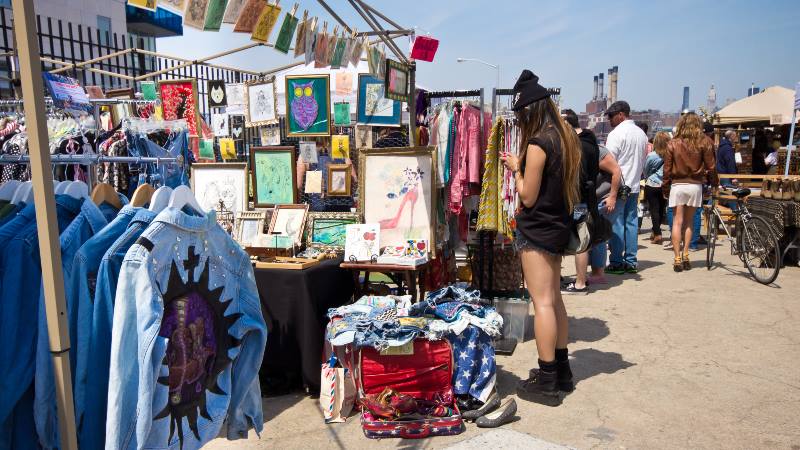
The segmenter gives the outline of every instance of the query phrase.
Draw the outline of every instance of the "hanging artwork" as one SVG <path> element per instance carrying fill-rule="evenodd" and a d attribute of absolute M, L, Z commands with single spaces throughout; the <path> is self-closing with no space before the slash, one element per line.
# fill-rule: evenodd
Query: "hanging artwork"
<path fill-rule="evenodd" d="M 207 31 L 220 31 L 221 25 L 228 0 L 209 0 L 203 29 Z"/>
<path fill-rule="evenodd" d="M 208 87 L 208 106 L 212 108 L 227 107 L 227 102 L 226 89 L 224 80 L 209 80 L 207 85 Z"/>
<path fill-rule="evenodd" d="M 422 61 L 431 62 L 433 61 L 435 55 L 439 45 L 439 40 L 426 36 L 417 36 L 413 41 L 411 53 L 411 58 Z"/>
<path fill-rule="evenodd" d="M 198 159 L 204 161 L 210 161 L 212 162 L 216 160 L 214 150 L 214 143 L 213 139 L 200 139 L 199 144 Z"/>
<path fill-rule="evenodd" d="M 253 127 L 278 123 L 277 110 L 277 106 L 275 102 L 276 94 L 275 80 L 273 76 L 268 81 L 260 80 L 254 80 L 246 83 L 246 103 L 245 114 L 247 127 Z"/>
<path fill-rule="evenodd" d="M 296 9 L 296 5 L 290 13 L 285 16 L 283 22 L 276 39 L 274 49 L 287 55 L 291 44 L 298 24 L 298 19 L 294 16 Z"/>
<path fill-rule="evenodd" d="M 322 75 L 302 75 L 285 77 L 286 91 L 286 112 L 287 136 L 291 137 L 312 136 L 329 136 L 331 127 L 330 120 L 331 111 L 330 104 L 330 78 L 328 74 Z"/>
<path fill-rule="evenodd" d="M 158 6 L 170 11 L 179 15 L 183 15 L 186 5 L 187 0 L 158 0 L 157 4 Z"/>
<path fill-rule="evenodd" d="M 316 171 L 309 171 L 305 172 L 305 177 L 304 192 L 307 194 L 322 194 L 322 171 Z"/>
<path fill-rule="evenodd" d="M 157 6 L 156 4 L 156 0 L 128 0 L 127 3 L 128 4 L 135 7 L 151 11 L 155 11 Z"/>
<path fill-rule="evenodd" d="M 336 39 L 332 54 L 330 65 L 332 69 L 339 69 L 342 65 L 346 43 L 346 38 L 340 37 Z M 345 62 L 345 67 L 347 64 Z"/>
<path fill-rule="evenodd" d="M 335 73 L 335 93 L 338 95 L 347 96 L 352 94 L 353 90 L 353 73 L 345 70 Z"/>
<path fill-rule="evenodd" d="M 229 136 L 230 131 L 229 124 L 229 115 L 225 113 L 211 113 L 211 123 L 213 132 L 215 137 L 224 137 Z"/>
<path fill-rule="evenodd" d="M 323 31 L 319 32 L 316 37 L 314 49 L 314 68 L 325 68 L 328 64 L 326 59 L 328 46 L 329 41 L 327 31 L 323 29 Z"/>
<path fill-rule="evenodd" d="M 307 246 L 324 251 L 343 251 L 346 244 L 347 229 L 347 225 L 358 224 L 360 221 L 358 214 L 354 213 L 338 213 L 312 212 L 308 214 L 306 240 Z"/>
<path fill-rule="evenodd" d="M 143 100 L 150 100 L 155 101 L 157 98 L 156 87 L 155 82 L 151 81 L 141 81 L 140 85 Z M 88 87 L 87 88 L 87 94 L 88 92 Z"/>
<path fill-rule="evenodd" d="M 260 130 L 261 145 L 266 146 L 276 146 L 280 145 L 280 128 L 276 126 L 271 127 L 262 127 Z"/>
<path fill-rule="evenodd" d="M 262 11 L 266 4 L 265 0 L 248 0 L 242 8 L 238 18 L 234 27 L 234 32 L 252 33 L 255 26 L 260 17 Z"/>
<path fill-rule="evenodd" d="M 226 84 L 225 87 L 227 106 L 226 111 L 230 114 L 244 114 L 245 96 L 245 85 L 241 83 L 237 83 L 235 84 Z"/>
<path fill-rule="evenodd" d="M 264 211 L 240 211 L 236 217 L 236 225 L 234 231 L 234 240 L 244 247 L 249 247 L 254 243 L 259 235 L 263 234 L 267 213 Z"/>
<path fill-rule="evenodd" d="M 345 159 L 349 158 L 350 154 L 350 148 L 349 135 L 333 135 L 331 141 L 331 156 L 333 160 L 340 159 Z"/>
<path fill-rule="evenodd" d="M 294 57 L 296 58 L 305 53 L 305 36 L 306 30 L 310 25 L 310 21 L 307 16 L 307 12 L 305 10 L 303 20 L 299 22 L 297 29 L 294 45 Z"/>
<path fill-rule="evenodd" d="M 404 64 L 390 59 L 386 59 L 385 72 L 385 85 L 386 89 L 385 96 L 393 100 L 406 102 L 410 102 L 409 79 L 410 81 L 410 69 Z"/>
<path fill-rule="evenodd" d="M 359 169 L 360 207 L 365 222 L 380 224 L 382 246 L 404 246 L 409 239 L 426 240 L 431 243 L 431 252 L 435 252 L 435 219 L 434 212 L 436 207 L 435 172 L 436 149 L 433 147 L 361 149 Z"/>
<path fill-rule="evenodd" d="M 369 46 L 367 54 L 368 65 L 369 69 L 369 73 L 374 75 L 382 80 L 384 77 L 384 62 L 386 58 L 383 50 L 379 48 L 377 43 Z"/>
<path fill-rule="evenodd" d="M 327 193 L 330 196 L 351 196 L 351 180 L 352 166 L 349 164 L 328 164 Z"/>
<path fill-rule="evenodd" d="M 250 152 L 252 172 L 252 183 L 255 208 L 266 208 L 278 205 L 295 203 L 297 199 L 296 169 L 294 147 L 252 147 Z"/>
<path fill-rule="evenodd" d="M 300 141 L 299 145 L 300 155 L 302 162 L 312 164 L 318 163 L 318 152 L 316 146 L 316 142 L 312 141 Z"/>
<path fill-rule="evenodd" d="M 396 101 L 385 97 L 385 81 L 368 74 L 359 74 L 358 83 L 357 124 L 377 126 L 399 126 L 401 119 L 401 102 Z"/>
<path fill-rule="evenodd" d="M 230 129 L 230 136 L 235 140 L 240 140 L 243 138 L 244 124 L 244 116 L 240 115 L 229 115 Z"/>
<path fill-rule="evenodd" d="M 380 225 L 373 223 L 368 223 L 364 224 L 358 224 L 346 225 L 345 248 L 344 260 L 349 262 L 370 261 L 377 258 L 380 254 L 381 240 L 381 230 Z"/>
<path fill-rule="evenodd" d="M 163 111 L 162 112 L 164 120 L 174 120 L 183 119 L 187 120 L 189 136 L 199 136 L 200 127 L 199 123 L 198 100 L 196 80 L 163 80 L 159 82 L 159 91 L 161 99 Z"/>
<path fill-rule="evenodd" d="M 230 138 L 220 138 L 219 141 L 220 150 L 220 154 L 223 160 L 231 160 L 237 158 L 234 140 Z"/>
<path fill-rule="evenodd" d="M 209 211 L 216 209 L 222 199 L 225 208 L 235 214 L 247 210 L 247 163 L 212 163 L 210 164 L 192 164 L 191 169 L 191 187 L 199 204 L 204 210 Z"/>
<path fill-rule="evenodd" d="M 361 57 L 363 53 L 366 40 L 363 36 L 362 38 L 356 38 L 353 43 L 351 47 L 351 51 L 349 56 L 350 62 L 354 67 L 358 67 Z"/>
<path fill-rule="evenodd" d="M 204 29 L 206 13 L 208 8 L 209 0 L 187 0 L 186 9 L 184 12 L 184 26 L 187 26 L 201 30 Z"/>
<path fill-rule="evenodd" d="M 102 99 L 106 97 L 101 86 L 85 86 L 85 90 L 87 94 L 90 99 Z M 155 91 L 154 94 L 155 96 Z"/>
<path fill-rule="evenodd" d="M 227 6 L 223 18 L 223 23 L 230 24 L 235 24 L 246 1 L 247 0 L 228 0 Z"/>
<path fill-rule="evenodd" d="M 305 48 L 304 59 L 305 65 L 309 65 L 315 60 L 316 48 L 317 29 L 318 29 L 317 23 L 318 19 L 315 17 L 312 21 L 310 25 L 307 25 L 305 35 Z"/>
<path fill-rule="evenodd" d="M 267 4 L 262 10 L 258 20 L 255 25 L 251 36 L 251 40 L 264 43 L 267 43 L 270 35 L 277 22 L 281 9 L 277 4 Z"/>
<path fill-rule="evenodd" d="M 271 222 L 269 227 L 268 234 L 275 234 L 286 237 L 292 244 L 297 246 L 301 244 L 308 208 L 308 204 L 292 204 L 290 205 L 277 205 L 273 214 Z"/>
<path fill-rule="evenodd" d="M 335 104 L 334 105 L 334 126 L 351 126 L 350 103 L 348 102 L 340 102 Z"/>

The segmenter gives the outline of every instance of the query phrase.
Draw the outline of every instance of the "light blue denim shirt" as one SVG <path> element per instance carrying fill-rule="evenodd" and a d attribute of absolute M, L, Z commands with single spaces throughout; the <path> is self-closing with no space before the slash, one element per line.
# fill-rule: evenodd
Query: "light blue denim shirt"
<path fill-rule="evenodd" d="M 153 448 L 196 449 L 216 437 L 226 420 L 228 439 L 244 438 L 251 427 L 261 432 L 263 421 L 258 374 L 266 344 L 267 332 L 261 310 L 252 267 L 248 256 L 217 223 L 213 211 L 204 216 L 192 216 L 174 208 L 168 208 L 160 214 L 126 254 L 117 289 L 112 334 L 106 433 L 106 448 L 123 449 Z"/>
<path fill-rule="evenodd" d="M 141 235 L 150 224 L 157 214 L 143 208 L 138 210 L 121 236 L 110 246 L 102 257 L 97 273 L 97 282 L 89 328 L 89 357 L 86 361 L 86 371 L 79 366 L 76 371 L 76 388 L 83 392 L 82 407 L 76 398 L 76 412 L 79 407 L 83 410 L 82 421 L 78 421 L 78 439 L 81 449 L 100 450 L 105 449 L 105 433 L 96 430 L 106 430 L 109 366 L 115 294 L 122 264 L 128 250 Z"/>

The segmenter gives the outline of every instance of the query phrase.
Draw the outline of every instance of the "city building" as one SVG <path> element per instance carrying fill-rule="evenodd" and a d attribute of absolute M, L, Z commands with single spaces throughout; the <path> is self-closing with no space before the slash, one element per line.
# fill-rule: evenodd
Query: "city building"
<path fill-rule="evenodd" d="M 712 114 L 718 110 L 716 103 L 716 93 L 714 85 L 712 84 L 708 94 L 706 107 L 709 114 Z"/>
<path fill-rule="evenodd" d="M 754 85 L 754 83 L 751 83 L 751 87 L 748 89 L 747 94 L 748 97 L 759 93 L 760 91 L 761 93 L 761 88 Z"/>
<path fill-rule="evenodd" d="M 683 99 L 682 104 L 681 111 L 684 111 L 689 110 L 690 92 L 690 88 L 688 86 L 684 86 L 683 89 Z"/>

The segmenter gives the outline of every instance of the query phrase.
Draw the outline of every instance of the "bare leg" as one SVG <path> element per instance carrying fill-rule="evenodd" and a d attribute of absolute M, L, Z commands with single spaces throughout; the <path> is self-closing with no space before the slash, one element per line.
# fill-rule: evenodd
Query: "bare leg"
<path fill-rule="evenodd" d="M 555 350 L 557 343 L 562 342 L 561 335 L 566 336 L 567 330 L 566 325 L 566 313 L 560 298 L 560 287 L 559 283 L 560 271 L 560 258 L 532 250 L 527 250 L 520 253 L 524 277 L 530 294 L 533 300 L 535 313 L 534 322 L 536 343 L 539 359 L 546 361 L 555 361 Z M 560 320 L 565 322 L 564 331 L 559 330 Z M 563 343 L 566 348 L 566 337 L 563 337 Z M 564 312 L 556 312 L 559 308 Z M 557 307 L 560 302 L 562 307 Z"/>
<path fill-rule="evenodd" d="M 697 208 L 689 206 L 683 206 L 683 217 L 689 219 L 684 221 L 683 227 L 684 229 L 682 233 L 684 241 L 683 250 L 683 254 L 688 254 L 691 241 L 692 241 L 693 229 L 693 219 L 694 215 Z"/>
<path fill-rule="evenodd" d="M 583 253 L 577 254 L 575 256 L 576 276 L 575 285 L 576 288 L 581 289 L 586 286 L 588 263 L 589 265 L 589 251 Z M 559 291 L 559 297 L 560 295 L 560 289 Z"/>
<path fill-rule="evenodd" d="M 673 251 L 676 259 L 680 258 L 681 254 L 681 240 L 683 235 L 684 225 L 684 206 L 676 206 L 674 209 L 674 213 L 673 224 L 671 232 L 671 238 L 673 245 Z"/>

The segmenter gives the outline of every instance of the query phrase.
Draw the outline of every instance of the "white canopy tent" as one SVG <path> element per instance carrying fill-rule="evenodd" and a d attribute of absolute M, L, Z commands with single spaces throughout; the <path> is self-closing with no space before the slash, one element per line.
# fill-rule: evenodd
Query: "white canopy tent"
<path fill-rule="evenodd" d="M 753 122 L 768 122 L 773 125 L 783 125 L 790 124 L 793 116 L 794 94 L 793 90 L 780 86 L 772 86 L 759 93 L 734 102 L 717 112 L 714 116 L 714 125 L 729 125 Z"/>

